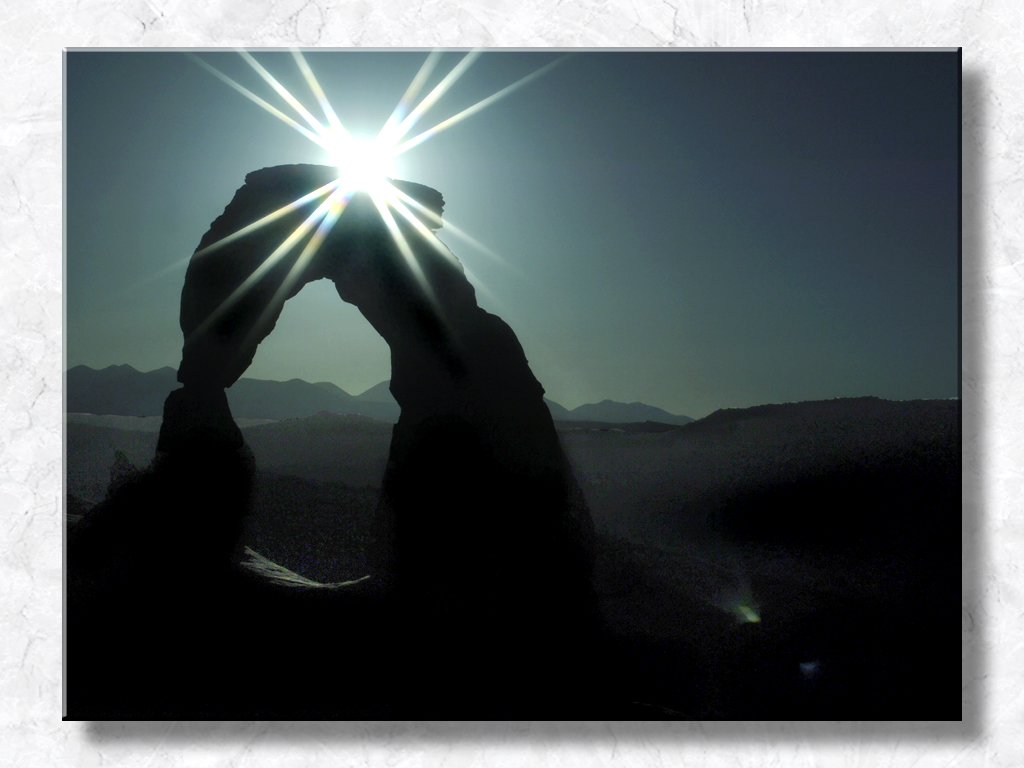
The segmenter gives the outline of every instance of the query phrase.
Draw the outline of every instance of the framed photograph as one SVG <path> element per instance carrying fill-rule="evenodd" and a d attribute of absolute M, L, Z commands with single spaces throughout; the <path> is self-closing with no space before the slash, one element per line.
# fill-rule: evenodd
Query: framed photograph
<path fill-rule="evenodd" d="M 68 719 L 763 720 L 960 720 L 961 563 L 960 236 L 960 51 L 198 50 L 65 52 L 66 539 L 65 712 Z"/>

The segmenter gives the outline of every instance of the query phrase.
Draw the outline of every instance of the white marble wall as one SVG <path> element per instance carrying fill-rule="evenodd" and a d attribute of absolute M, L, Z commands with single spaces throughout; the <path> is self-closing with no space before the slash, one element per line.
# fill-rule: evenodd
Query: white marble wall
<path fill-rule="evenodd" d="M 1024 522 L 1024 412 L 1014 384 L 1021 386 L 1024 290 L 1022 141 L 1024 96 L 1022 6 L 1014 0 L 906 0 L 889 3 L 853 0 L 420 0 L 5 0 L 0 13 L 0 456 L 0 764 L 19 766 L 449 766 L 652 766 L 694 764 L 713 766 L 1003 766 L 1024 765 Z M 89 724 L 61 722 L 61 660 L 62 122 L 62 49 L 66 47 L 285 46 L 294 44 L 332 46 L 964 46 L 964 573 L 964 724 L 453 724 Z"/>

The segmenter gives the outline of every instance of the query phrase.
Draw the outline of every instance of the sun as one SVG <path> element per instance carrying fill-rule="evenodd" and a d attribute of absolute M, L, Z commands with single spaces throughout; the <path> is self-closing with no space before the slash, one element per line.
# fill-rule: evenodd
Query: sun
<path fill-rule="evenodd" d="M 325 151 L 329 164 L 339 169 L 335 180 L 192 255 L 199 258 L 316 200 L 323 201 L 193 333 L 200 334 L 250 290 L 268 271 L 313 231 L 312 235 L 265 312 L 270 313 L 277 302 L 283 302 L 288 292 L 331 231 L 355 192 L 367 192 L 414 277 L 418 280 L 425 296 L 433 302 L 433 291 L 395 219 L 395 213 L 418 231 L 444 258 L 456 259 L 432 231 L 440 226 L 440 219 L 389 182 L 396 175 L 395 158 L 473 115 L 552 69 L 566 57 L 561 57 L 464 110 L 424 131 L 407 138 L 419 121 L 480 55 L 478 50 L 471 51 L 417 104 L 417 97 L 440 58 L 440 50 L 430 53 L 383 127 L 372 141 L 357 139 L 347 131 L 302 54 L 296 50 L 291 53 L 326 120 L 318 119 L 247 51 L 239 50 L 239 54 L 299 117 L 290 116 L 190 52 L 186 56 L 275 117 L 292 127 Z M 490 255 L 497 256 L 448 222 L 446 228 Z M 436 227 L 425 227 L 417 213 L 436 219 Z M 471 272 L 460 264 L 468 278 Z"/>
<path fill-rule="evenodd" d="M 378 194 L 383 194 L 388 179 L 396 176 L 393 148 L 378 140 L 371 141 L 359 140 L 344 136 L 336 139 L 330 152 L 330 163 L 338 168 L 338 180 L 340 189 L 351 192 L 362 191 Z"/>

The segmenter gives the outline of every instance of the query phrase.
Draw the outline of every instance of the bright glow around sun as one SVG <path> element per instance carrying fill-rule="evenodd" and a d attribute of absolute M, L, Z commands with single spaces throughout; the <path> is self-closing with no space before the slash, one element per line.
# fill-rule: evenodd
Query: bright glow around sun
<path fill-rule="evenodd" d="M 240 55 L 298 117 L 292 117 L 191 53 L 186 56 L 270 114 L 284 122 L 324 150 L 330 164 L 338 168 L 337 179 L 192 255 L 192 259 L 206 254 L 316 200 L 326 197 L 306 220 L 192 333 L 198 336 L 235 303 L 316 226 L 316 230 L 265 312 L 268 316 L 275 304 L 282 301 L 336 223 L 354 192 L 367 191 L 406 262 L 428 299 L 433 300 L 433 291 L 392 212 L 407 220 L 443 257 L 455 259 L 447 248 L 406 204 L 440 224 L 440 218 L 389 183 L 396 174 L 394 159 L 482 110 L 555 67 L 564 56 L 411 138 L 406 138 L 425 114 L 480 56 L 480 51 L 471 51 L 417 104 L 417 97 L 442 54 L 435 51 L 428 56 L 378 135 L 372 141 L 358 140 L 348 133 L 302 54 L 298 50 L 291 53 L 326 120 L 318 119 L 247 51 L 239 50 Z M 448 229 L 492 256 L 497 256 L 451 225 Z"/>
<path fill-rule="evenodd" d="M 386 179 L 395 176 L 394 156 L 388 147 L 377 141 L 358 141 L 347 136 L 338 141 L 336 150 L 331 153 L 331 164 L 338 167 L 340 187 L 344 190 L 361 190 L 375 192 L 381 191 Z"/>

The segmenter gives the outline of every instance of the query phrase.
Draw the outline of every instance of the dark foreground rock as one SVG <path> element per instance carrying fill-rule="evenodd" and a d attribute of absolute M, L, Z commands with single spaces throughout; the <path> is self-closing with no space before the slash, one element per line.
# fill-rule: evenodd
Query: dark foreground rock
<path fill-rule="evenodd" d="M 141 717 L 583 717 L 595 700 L 593 657 L 598 652 L 597 611 L 591 584 L 593 530 L 586 504 L 562 451 L 542 393 L 515 335 L 503 321 L 479 308 L 460 264 L 430 236 L 444 204 L 437 192 L 418 185 L 396 182 L 431 212 L 419 225 L 397 219 L 406 247 L 400 247 L 366 194 L 353 196 L 333 231 L 312 257 L 301 242 L 278 260 L 268 259 L 320 202 L 297 208 L 243 237 L 221 244 L 224 238 L 331 181 L 332 168 L 286 166 L 254 172 L 204 237 L 186 275 L 180 315 L 185 344 L 177 378 L 183 385 L 165 403 L 156 459 L 146 471 L 126 477 L 76 526 L 69 542 L 68 707 L 74 718 Z M 284 301 L 312 279 L 332 279 L 342 299 L 356 305 L 392 348 L 391 390 L 402 411 L 393 431 L 378 510 L 371 579 L 335 589 L 280 587 L 240 570 L 242 527 L 251 507 L 256 468 L 223 393 L 249 366 L 259 342 L 272 330 Z"/>

